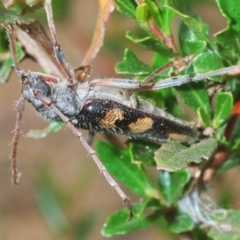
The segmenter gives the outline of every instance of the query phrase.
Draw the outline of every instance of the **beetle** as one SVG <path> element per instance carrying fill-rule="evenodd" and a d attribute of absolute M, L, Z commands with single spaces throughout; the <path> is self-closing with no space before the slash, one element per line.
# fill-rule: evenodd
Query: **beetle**
<path fill-rule="evenodd" d="M 133 93 L 139 91 L 161 89 L 174 86 L 178 86 L 190 82 L 197 82 L 211 77 L 239 71 L 240 67 L 236 66 L 224 68 L 192 77 L 188 75 L 170 77 L 156 83 L 151 80 L 159 73 L 159 69 L 141 82 L 135 80 L 115 78 L 99 79 L 95 79 L 91 81 L 85 81 L 89 71 L 89 66 L 83 66 L 79 69 L 83 72 L 82 77 L 84 81 L 80 83 L 77 77 L 77 71 L 72 68 L 68 62 L 57 40 L 57 36 L 52 13 L 51 4 L 51 0 L 45 0 L 45 7 L 51 36 L 53 51 L 61 71 L 65 74 L 66 78 L 61 78 L 48 74 L 37 72 L 26 72 L 20 68 L 17 60 L 15 32 L 11 25 L 4 26 L 7 30 L 15 69 L 21 80 L 22 86 L 22 95 L 18 103 L 18 114 L 12 154 L 12 168 L 13 182 L 18 184 L 18 172 L 16 164 L 16 156 L 17 144 L 19 136 L 21 118 L 23 113 L 25 100 L 29 101 L 33 106 L 45 119 L 52 120 L 62 121 L 69 127 L 82 143 L 110 184 L 117 192 L 129 209 L 131 219 L 133 215 L 132 205 L 129 199 L 110 175 L 97 156 L 96 153 L 77 128 L 86 129 L 93 133 L 98 131 L 109 134 L 116 134 L 125 135 L 131 138 L 142 139 L 161 143 L 171 141 L 171 140 L 192 143 L 198 139 L 198 131 L 188 123 L 176 118 L 163 110 L 140 98 L 134 96 Z"/>

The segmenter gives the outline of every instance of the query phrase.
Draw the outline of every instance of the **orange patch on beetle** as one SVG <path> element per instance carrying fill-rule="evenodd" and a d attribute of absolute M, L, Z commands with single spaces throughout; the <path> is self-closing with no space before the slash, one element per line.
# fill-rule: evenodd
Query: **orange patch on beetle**
<path fill-rule="evenodd" d="M 118 120 L 123 120 L 124 118 L 124 113 L 121 109 L 117 108 L 113 108 L 106 111 L 105 115 L 101 120 L 100 122 L 103 127 L 108 128 L 116 128 L 115 122 Z"/>
<path fill-rule="evenodd" d="M 175 133 L 169 133 L 168 136 L 171 140 L 180 141 L 184 141 L 190 138 L 188 135 Z"/>
<path fill-rule="evenodd" d="M 152 118 L 148 117 L 140 117 L 142 118 L 138 118 L 137 121 L 133 122 L 128 125 L 129 130 L 133 133 L 142 133 L 152 128 L 154 122 Z"/>

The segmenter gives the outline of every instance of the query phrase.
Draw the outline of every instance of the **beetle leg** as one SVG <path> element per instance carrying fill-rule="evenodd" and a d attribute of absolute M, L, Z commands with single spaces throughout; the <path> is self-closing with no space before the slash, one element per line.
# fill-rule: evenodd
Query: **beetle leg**
<path fill-rule="evenodd" d="M 43 95 L 39 92 L 35 91 L 36 96 L 41 102 L 47 106 L 51 107 L 58 115 L 62 120 L 72 131 L 74 135 L 76 135 L 92 158 L 98 167 L 105 177 L 108 182 L 115 190 L 121 198 L 127 207 L 128 207 L 130 216 L 129 217 L 129 221 L 133 216 L 133 212 L 132 205 L 129 199 L 120 187 L 118 183 L 113 179 L 99 159 L 96 153 L 84 138 L 81 132 L 77 130 L 71 122 L 69 118 L 64 115 L 55 105 L 49 98 Z"/>
<path fill-rule="evenodd" d="M 68 79 L 68 82 L 69 86 L 72 86 L 74 82 L 73 81 L 74 71 L 68 62 L 59 44 L 58 43 L 57 38 L 55 25 L 53 20 L 53 16 L 51 4 L 51 0 L 46 0 L 45 3 L 45 10 L 47 15 L 47 19 L 51 37 L 54 51 L 55 52 L 55 56 L 58 62 L 59 62 L 62 69 L 65 73 Z"/>

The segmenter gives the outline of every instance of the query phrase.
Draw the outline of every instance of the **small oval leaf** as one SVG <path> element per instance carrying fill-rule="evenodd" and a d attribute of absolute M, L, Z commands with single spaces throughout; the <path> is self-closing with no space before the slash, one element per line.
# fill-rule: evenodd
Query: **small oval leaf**
<path fill-rule="evenodd" d="M 213 126 L 214 128 L 218 128 L 230 115 L 233 105 L 233 97 L 231 93 L 223 92 L 219 92 L 216 98 L 215 109 L 214 113 Z"/>
<path fill-rule="evenodd" d="M 202 141 L 196 144 L 194 144 L 190 147 L 188 148 L 179 143 L 175 142 L 171 142 L 164 144 L 162 144 L 162 146 L 155 154 L 155 160 L 157 164 L 157 168 L 169 171 L 175 171 L 183 169 L 187 167 L 189 163 L 193 162 L 197 163 L 201 162 L 201 161 L 203 157 L 208 159 L 210 157 L 214 150 L 217 146 L 217 142 L 214 138 L 210 138 Z"/>

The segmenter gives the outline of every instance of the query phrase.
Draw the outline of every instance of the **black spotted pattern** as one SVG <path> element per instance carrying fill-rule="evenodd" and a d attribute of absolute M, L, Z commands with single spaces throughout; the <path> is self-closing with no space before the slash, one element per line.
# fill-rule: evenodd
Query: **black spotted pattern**
<path fill-rule="evenodd" d="M 172 134 L 176 134 L 180 137 L 179 141 L 195 141 L 198 135 L 198 132 L 192 128 L 186 126 L 156 115 L 143 112 L 135 109 L 129 108 L 123 105 L 116 102 L 109 100 L 99 99 L 95 99 L 87 102 L 84 106 L 81 112 L 76 117 L 78 123 L 74 126 L 76 127 L 93 131 L 99 131 L 104 133 L 119 134 L 128 136 L 132 138 L 155 141 L 156 142 L 165 142 L 170 140 L 169 136 Z M 124 119 L 116 121 L 114 125 L 117 126 L 114 128 L 106 128 L 101 125 L 101 120 L 105 117 L 107 110 L 116 108 L 119 108 L 124 114 Z M 136 122 L 139 118 L 143 118 L 146 117 L 150 117 L 153 121 L 153 125 L 151 129 L 149 129 L 142 133 L 132 133 L 128 127 L 132 123 Z"/>

